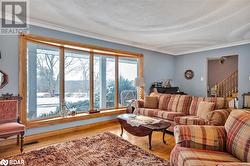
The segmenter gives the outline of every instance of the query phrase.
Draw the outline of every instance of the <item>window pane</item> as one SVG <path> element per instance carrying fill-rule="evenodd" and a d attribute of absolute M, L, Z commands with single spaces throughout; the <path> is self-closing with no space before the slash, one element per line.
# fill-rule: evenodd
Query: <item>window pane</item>
<path fill-rule="evenodd" d="M 60 96 L 59 89 L 60 89 L 59 78 L 59 54 L 60 50 L 58 48 L 52 47 L 45 45 L 32 43 L 28 43 L 27 58 L 27 80 L 28 84 L 27 91 L 27 109 L 28 119 L 32 120 L 34 119 L 59 115 L 60 109 L 60 104 L 59 100 Z"/>
<path fill-rule="evenodd" d="M 100 109 L 113 108 L 115 104 L 115 57 L 103 56 L 96 54 L 95 53 L 94 60 L 94 108 Z"/>
<path fill-rule="evenodd" d="M 119 58 L 119 106 L 128 106 L 131 102 L 132 100 L 137 98 L 137 93 L 135 85 L 135 80 L 138 75 L 138 64 L 137 59 L 133 58 Z"/>
<path fill-rule="evenodd" d="M 89 53 L 81 51 L 77 52 L 78 51 L 73 51 L 65 50 L 65 60 L 64 58 L 65 64 L 64 62 L 65 70 L 65 103 L 68 109 L 71 110 L 87 112 L 89 109 L 90 92 L 89 85 Z"/>

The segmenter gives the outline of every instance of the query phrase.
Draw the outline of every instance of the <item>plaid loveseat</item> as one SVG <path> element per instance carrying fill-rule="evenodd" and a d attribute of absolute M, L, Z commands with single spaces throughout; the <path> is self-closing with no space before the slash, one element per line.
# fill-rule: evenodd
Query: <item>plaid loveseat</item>
<path fill-rule="evenodd" d="M 197 165 L 202 166 L 227 166 L 241 165 L 250 166 L 250 111 L 242 110 L 233 110 L 230 114 L 224 126 L 209 126 L 187 125 L 179 125 L 175 127 L 174 132 L 176 142 L 176 146 L 172 151 L 170 156 L 171 166 L 193 166 Z"/>
<path fill-rule="evenodd" d="M 172 132 L 175 125 L 212 125 L 223 126 L 231 110 L 225 108 L 226 106 L 224 98 L 208 97 L 197 97 L 185 95 L 175 95 L 156 93 L 151 93 L 150 96 L 158 96 L 158 108 L 154 109 L 144 108 L 144 101 L 140 100 L 136 101 L 136 106 L 134 114 L 139 114 L 147 116 L 156 117 L 161 118 L 171 123 L 171 127 L 167 129 Z M 215 110 L 207 114 L 206 119 L 203 119 L 197 116 L 198 105 L 202 101 L 207 101 L 215 103 Z"/>

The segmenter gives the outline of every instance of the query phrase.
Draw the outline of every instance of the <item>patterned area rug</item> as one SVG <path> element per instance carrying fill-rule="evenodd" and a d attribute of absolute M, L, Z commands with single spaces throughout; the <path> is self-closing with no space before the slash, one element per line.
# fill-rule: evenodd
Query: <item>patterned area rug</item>
<path fill-rule="evenodd" d="M 129 166 L 133 165 L 142 166 L 169 166 L 169 162 L 149 153 L 121 138 L 109 132 L 106 132 L 92 137 L 88 137 L 57 144 L 46 147 L 41 149 L 28 152 L 11 157 L 8 159 L 20 160 L 24 160 L 26 166 L 31 166 L 90 166 Z"/>

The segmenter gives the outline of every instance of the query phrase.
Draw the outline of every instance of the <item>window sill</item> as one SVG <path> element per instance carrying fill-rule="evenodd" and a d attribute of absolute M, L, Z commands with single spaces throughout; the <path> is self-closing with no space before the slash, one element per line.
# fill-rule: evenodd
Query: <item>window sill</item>
<path fill-rule="evenodd" d="M 29 128 L 41 127 L 46 126 L 58 124 L 70 122 L 75 121 L 90 119 L 94 118 L 107 116 L 118 115 L 126 112 L 126 109 L 124 108 L 120 108 L 122 109 L 115 109 L 102 111 L 98 113 L 91 113 L 93 114 L 85 113 L 80 113 L 74 116 L 61 117 L 57 117 L 53 118 L 40 120 L 28 121 L 26 127 Z"/>

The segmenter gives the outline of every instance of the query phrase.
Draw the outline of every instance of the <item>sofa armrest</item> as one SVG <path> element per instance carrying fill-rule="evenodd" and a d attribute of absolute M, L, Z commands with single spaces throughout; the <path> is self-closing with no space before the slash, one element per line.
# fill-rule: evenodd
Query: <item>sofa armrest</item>
<path fill-rule="evenodd" d="M 135 103 L 135 108 L 143 108 L 144 106 L 144 100 L 136 100 Z"/>
<path fill-rule="evenodd" d="M 226 142 L 226 138 L 227 136 L 225 128 L 222 126 L 208 126 L 188 125 L 176 125 L 174 129 L 174 133 L 176 144 L 178 144 L 183 147 L 195 148 L 202 149 L 212 150 L 221 151 L 225 151 Z"/>
<path fill-rule="evenodd" d="M 211 112 L 208 113 L 206 117 L 206 124 L 211 125 L 220 126 L 224 126 L 225 123 L 229 115 L 231 110 L 229 109 L 218 109 L 220 110 L 215 110 Z"/>

